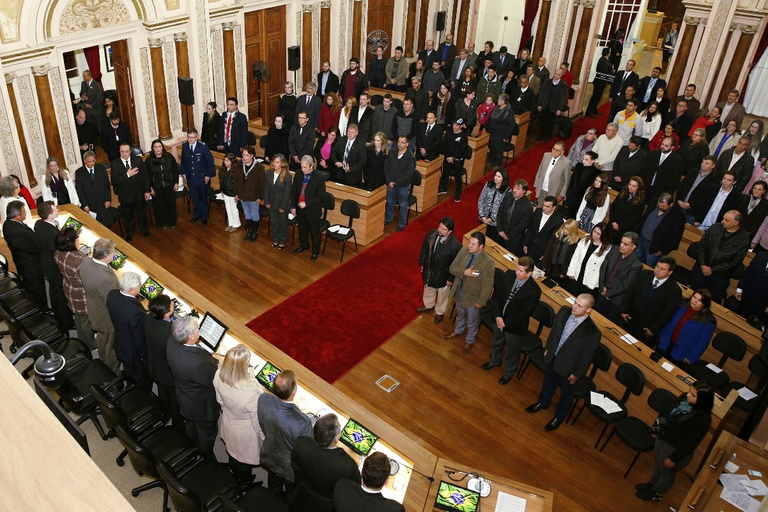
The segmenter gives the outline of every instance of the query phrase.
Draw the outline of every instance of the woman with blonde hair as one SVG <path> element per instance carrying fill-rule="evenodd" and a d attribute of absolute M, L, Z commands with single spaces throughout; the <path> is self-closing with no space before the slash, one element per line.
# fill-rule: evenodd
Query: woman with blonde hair
<path fill-rule="evenodd" d="M 278 103 L 278 114 L 282 114 L 286 131 L 289 131 L 293 123 L 295 114 L 296 106 L 298 100 L 296 95 L 295 95 L 293 82 L 287 81 L 284 85 L 284 94 L 281 94 Z"/>
<path fill-rule="evenodd" d="M 543 270 L 548 277 L 555 278 L 564 278 L 569 264 L 580 238 L 578 224 L 575 219 L 569 219 L 554 233 L 551 239 L 542 259 Z"/>
<path fill-rule="evenodd" d="M 352 110 L 357 104 L 357 99 L 351 95 L 346 101 L 344 107 L 340 113 L 338 124 L 339 134 L 346 134 L 349 121 L 349 116 Z"/>
<path fill-rule="evenodd" d="M 608 227 L 603 223 L 597 223 L 592 229 L 577 245 L 567 271 L 567 276 L 571 278 L 560 284 L 574 296 L 586 292 L 595 294 L 599 285 L 600 268 L 611 248 Z"/>
<path fill-rule="evenodd" d="M 46 161 L 46 171 L 41 189 L 43 201 L 53 201 L 58 205 L 73 204 L 80 207 L 80 201 L 75 187 L 74 180 L 70 177 L 69 173 L 66 169 L 62 169 L 58 160 L 55 156 L 49 156 Z"/>
<path fill-rule="evenodd" d="M 229 459 L 230 470 L 241 485 L 247 485 L 253 481 L 252 469 L 260 464 L 260 453 L 264 438 L 258 419 L 257 408 L 258 399 L 263 391 L 261 386 L 248 370 L 251 356 L 249 349 L 242 344 L 238 344 L 227 351 L 224 361 L 216 372 L 213 382 L 217 399 L 221 407 L 220 434 L 225 444 Z"/>
<path fill-rule="evenodd" d="M 287 158 L 282 154 L 278 153 L 273 156 L 269 169 L 266 174 L 265 182 L 264 203 L 269 210 L 273 241 L 271 247 L 276 247 L 280 250 L 284 249 L 287 241 L 287 231 L 288 215 L 290 207 L 290 199 L 292 187 L 292 177 L 290 173 Z"/>

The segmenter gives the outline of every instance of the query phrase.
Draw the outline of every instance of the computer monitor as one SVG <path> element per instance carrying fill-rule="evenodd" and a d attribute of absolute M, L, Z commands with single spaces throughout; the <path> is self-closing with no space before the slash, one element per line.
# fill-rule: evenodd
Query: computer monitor
<path fill-rule="evenodd" d="M 162 286 L 149 276 L 145 282 L 141 285 L 140 290 L 141 295 L 147 299 L 147 300 L 151 300 L 162 294 L 165 288 Z"/>
<path fill-rule="evenodd" d="M 72 217 L 68 217 L 68 218 L 64 223 L 61 228 L 62 230 L 68 228 L 73 228 L 79 233 L 82 228 L 83 224 L 79 221 L 76 219 Z"/>
<path fill-rule="evenodd" d="M 210 313 L 206 313 L 199 325 L 199 340 L 202 347 L 212 353 L 216 352 L 228 328 L 228 327 Z"/>
<path fill-rule="evenodd" d="M 480 498 L 480 494 L 476 492 L 453 484 L 445 481 L 441 481 L 438 490 L 434 506 L 435 509 L 459 512 L 476 512 L 478 508 Z"/>
<path fill-rule="evenodd" d="M 256 375 L 256 379 L 266 388 L 271 391 L 273 388 L 273 383 L 275 378 L 282 370 L 270 362 L 268 360 L 263 367 L 259 371 Z"/>
<path fill-rule="evenodd" d="M 127 258 L 127 256 L 116 248 L 112 260 L 109 264 L 113 269 L 117 270 L 123 265 Z"/>
<path fill-rule="evenodd" d="M 365 456 L 369 453 L 379 437 L 371 431 L 355 420 L 350 418 L 342 430 L 340 438 L 340 441 L 356 453 Z"/>

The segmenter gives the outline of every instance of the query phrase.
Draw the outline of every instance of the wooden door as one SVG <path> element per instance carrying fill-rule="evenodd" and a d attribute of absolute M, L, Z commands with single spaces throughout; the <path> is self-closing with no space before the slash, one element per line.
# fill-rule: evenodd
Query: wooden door
<path fill-rule="evenodd" d="M 261 105 L 261 115 L 263 125 L 270 126 L 277 111 L 279 96 L 283 93 L 287 67 L 287 50 L 285 41 L 286 21 L 286 15 L 285 6 L 271 8 L 245 13 L 244 21 L 245 27 L 245 42 L 246 68 L 248 79 L 248 118 L 252 119 L 259 116 L 259 106 Z M 270 76 L 269 82 L 261 82 L 259 95 L 259 83 L 253 78 L 252 71 L 253 64 L 259 60 L 263 61 L 268 65 Z"/>
<path fill-rule="evenodd" d="M 389 45 L 385 50 L 384 55 L 388 57 L 394 54 L 393 43 L 394 3 L 392 0 L 368 0 L 368 12 L 366 42 L 367 40 L 367 35 L 376 30 L 380 30 L 386 33 L 389 40 Z M 366 61 L 362 64 L 366 67 L 373 57 L 373 54 L 369 53 L 366 47 L 364 57 L 362 55 L 360 59 Z"/>
<path fill-rule="evenodd" d="M 112 62 L 114 69 L 116 88 L 121 116 L 121 120 L 129 125 L 131 132 L 134 145 L 141 147 L 135 110 L 130 60 L 128 52 L 128 47 L 127 40 L 120 40 L 111 42 L 112 56 Z"/>

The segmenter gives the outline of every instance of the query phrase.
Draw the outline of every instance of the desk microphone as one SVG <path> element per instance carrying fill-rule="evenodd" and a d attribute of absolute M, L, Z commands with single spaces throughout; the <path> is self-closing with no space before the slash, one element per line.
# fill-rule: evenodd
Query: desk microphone
<path fill-rule="evenodd" d="M 408 466 L 390 458 L 390 475 L 396 474 L 401 466 L 411 470 L 413 472 L 422 476 L 431 482 L 434 482 L 434 477 L 428 475 L 416 470 L 412 467 Z"/>

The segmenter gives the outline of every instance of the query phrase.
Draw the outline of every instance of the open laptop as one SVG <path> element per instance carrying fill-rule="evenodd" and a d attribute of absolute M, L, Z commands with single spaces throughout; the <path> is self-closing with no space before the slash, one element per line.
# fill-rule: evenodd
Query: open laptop
<path fill-rule="evenodd" d="M 350 418 L 342 430 L 340 438 L 340 441 L 356 453 L 365 456 L 370 452 L 379 437 L 374 433 L 355 420 Z"/>
<path fill-rule="evenodd" d="M 440 481 L 434 508 L 440 510 L 462 512 L 476 512 L 478 508 L 480 498 L 480 494 L 476 492 L 453 484 L 445 481 Z"/>
<path fill-rule="evenodd" d="M 206 312 L 199 326 L 199 346 L 211 353 L 215 353 L 228 329 L 228 327 L 211 314 Z"/>

